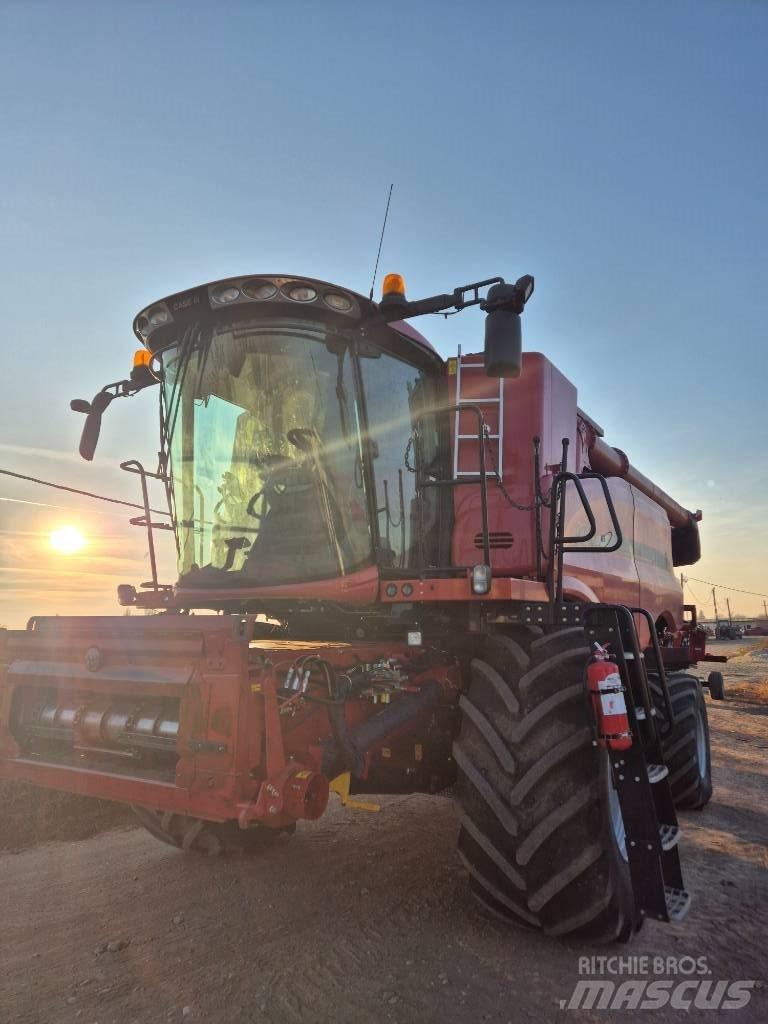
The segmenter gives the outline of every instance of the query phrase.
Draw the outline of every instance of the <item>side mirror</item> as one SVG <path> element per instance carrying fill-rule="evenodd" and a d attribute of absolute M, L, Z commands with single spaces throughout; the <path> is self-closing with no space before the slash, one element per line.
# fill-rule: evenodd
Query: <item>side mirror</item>
<path fill-rule="evenodd" d="M 485 326 L 485 368 L 487 376 L 499 378 L 518 378 L 522 368 L 522 337 L 521 318 L 519 314 L 499 309 L 487 314 Z"/>
<path fill-rule="evenodd" d="M 75 411 L 87 413 L 80 441 L 79 450 L 81 457 L 88 461 L 92 461 L 99 439 L 102 415 L 115 396 L 105 391 L 100 391 L 90 404 L 82 400 L 73 400 L 70 407 Z"/>
<path fill-rule="evenodd" d="M 534 280 L 529 274 L 518 280 L 514 285 L 496 284 L 489 289 L 485 300 L 480 307 L 486 311 L 485 334 L 485 368 L 487 376 L 501 378 L 515 378 L 520 375 L 522 367 L 522 338 L 521 317 L 525 304 L 533 292 Z"/>

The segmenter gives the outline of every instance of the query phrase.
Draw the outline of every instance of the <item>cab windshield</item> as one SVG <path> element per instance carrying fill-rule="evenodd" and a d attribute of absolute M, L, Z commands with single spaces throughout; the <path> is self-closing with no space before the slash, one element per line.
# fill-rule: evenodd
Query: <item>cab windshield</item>
<path fill-rule="evenodd" d="M 264 320 L 220 328 L 196 327 L 178 345 L 164 352 L 163 411 L 170 456 L 170 472 L 178 535 L 181 582 L 191 585 L 229 585 L 235 581 L 259 586 L 343 575 L 371 561 L 372 555 L 360 419 L 351 356 L 345 342 L 319 324 Z"/>

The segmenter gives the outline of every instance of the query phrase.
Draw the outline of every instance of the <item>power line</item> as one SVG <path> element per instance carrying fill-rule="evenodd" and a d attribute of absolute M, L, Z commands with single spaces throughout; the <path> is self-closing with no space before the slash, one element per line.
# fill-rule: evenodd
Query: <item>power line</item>
<path fill-rule="evenodd" d="M 711 603 L 710 598 L 705 601 L 700 598 L 689 585 L 688 580 L 689 578 L 684 576 L 683 578 L 688 589 L 697 604 L 702 607 Z"/>
<path fill-rule="evenodd" d="M 0 474 L 60 490 L 85 496 L 95 499 L 144 511 L 144 506 L 134 503 L 98 494 L 84 490 L 25 475 L 4 469 L 0 469 Z M 170 512 L 151 508 L 148 511 L 159 515 L 170 516 Z"/>
<path fill-rule="evenodd" d="M 98 494 L 88 491 L 26 475 L 0 468 L 0 474 L 27 482 L 33 483 L 119 505 L 144 511 L 144 506 L 123 500 Z M 756 592 L 732 587 L 698 578 L 686 576 L 684 580 L 696 582 L 737 593 L 764 598 L 768 598 L 768 593 Z M 150 508 L 150 512 L 160 515 L 171 516 L 167 510 L 161 510 Z"/>
<path fill-rule="evenodd" d="M 71 512 L 79 512 L 83 510 L 75 506 L 68 506 L 16 498 L 3 495 L 0 498 L 0 502 L 19 504 L 36 507 Z M 102 515 L 111 515 L 123 518 L 123 513 L 116 510 L 100 510 L 95 514 Z"/>
<path fill-rule="evenodd" d="M 754 592 L 738 588 L 731 587 L 721 584 L 696 578 L 685 576 L 686 580 L 691 580 L 721 589 L 723 589 L 738 593 L 766 598 L 768 598 L 768 593 Z"/>

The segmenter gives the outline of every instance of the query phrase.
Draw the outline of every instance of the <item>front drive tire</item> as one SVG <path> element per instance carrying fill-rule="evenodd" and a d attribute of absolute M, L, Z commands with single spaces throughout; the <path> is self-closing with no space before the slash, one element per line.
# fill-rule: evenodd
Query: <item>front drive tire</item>
<path fill-rule="evenodd" d="M 667 733 L 668 716 L 658 675 L 649 675 L 657 724 L 660 730 L 662 752 L 669 771 L 669 782 L 675 806 L 680 809 L 701 809 L 709 802 L 713 791 L 711 768 L 710 740 L 706 702 L 700 680 L 686 673 L 667 673 L 667 680 L 672 707 L 675 715 L 675 726 Z"/>
<path fill-rule="evenodd" d="M 461 698 L 462 726 L 453 748 L 458 774 L 455 796 L 460 819 L 459 854 L 469 873 L 472 893 L 488 911 L 516 924 L 542 930 L 547 934 L 589 941 L 626 941 L 641 923 L 636 914 L 621 819 L 606 752 L 593 746 L 593 720 L 585 683 L 585 668 L 590 652 L 583 630 L 579 627 L 546 632 L 521 627 L 509 635 L 490 635 L 480 656 L 472 661 L 470 688 Z"/>
<path fill-rule="evenodd" d="M 725 690 L 723 674 L 718 671 L 709 672 L 707 683 L 705 685 L 709 688 L 710 696 L 713 700 L 721 701 L 725 700 Z"/>

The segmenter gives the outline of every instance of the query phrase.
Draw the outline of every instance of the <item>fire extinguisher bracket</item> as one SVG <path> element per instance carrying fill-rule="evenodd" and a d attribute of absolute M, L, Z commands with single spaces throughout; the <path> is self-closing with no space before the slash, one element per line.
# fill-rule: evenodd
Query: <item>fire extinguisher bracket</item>
<path fill-rule="evenodd" d="M 625 750 L 632 746 L 632 737 L 626 703 L 626 690 L 622 683 L 618 665 L 609 660 L 601 649 L 587 665 L 587 680 L 596 721 L 598 744 L 610 750 Z"/>

